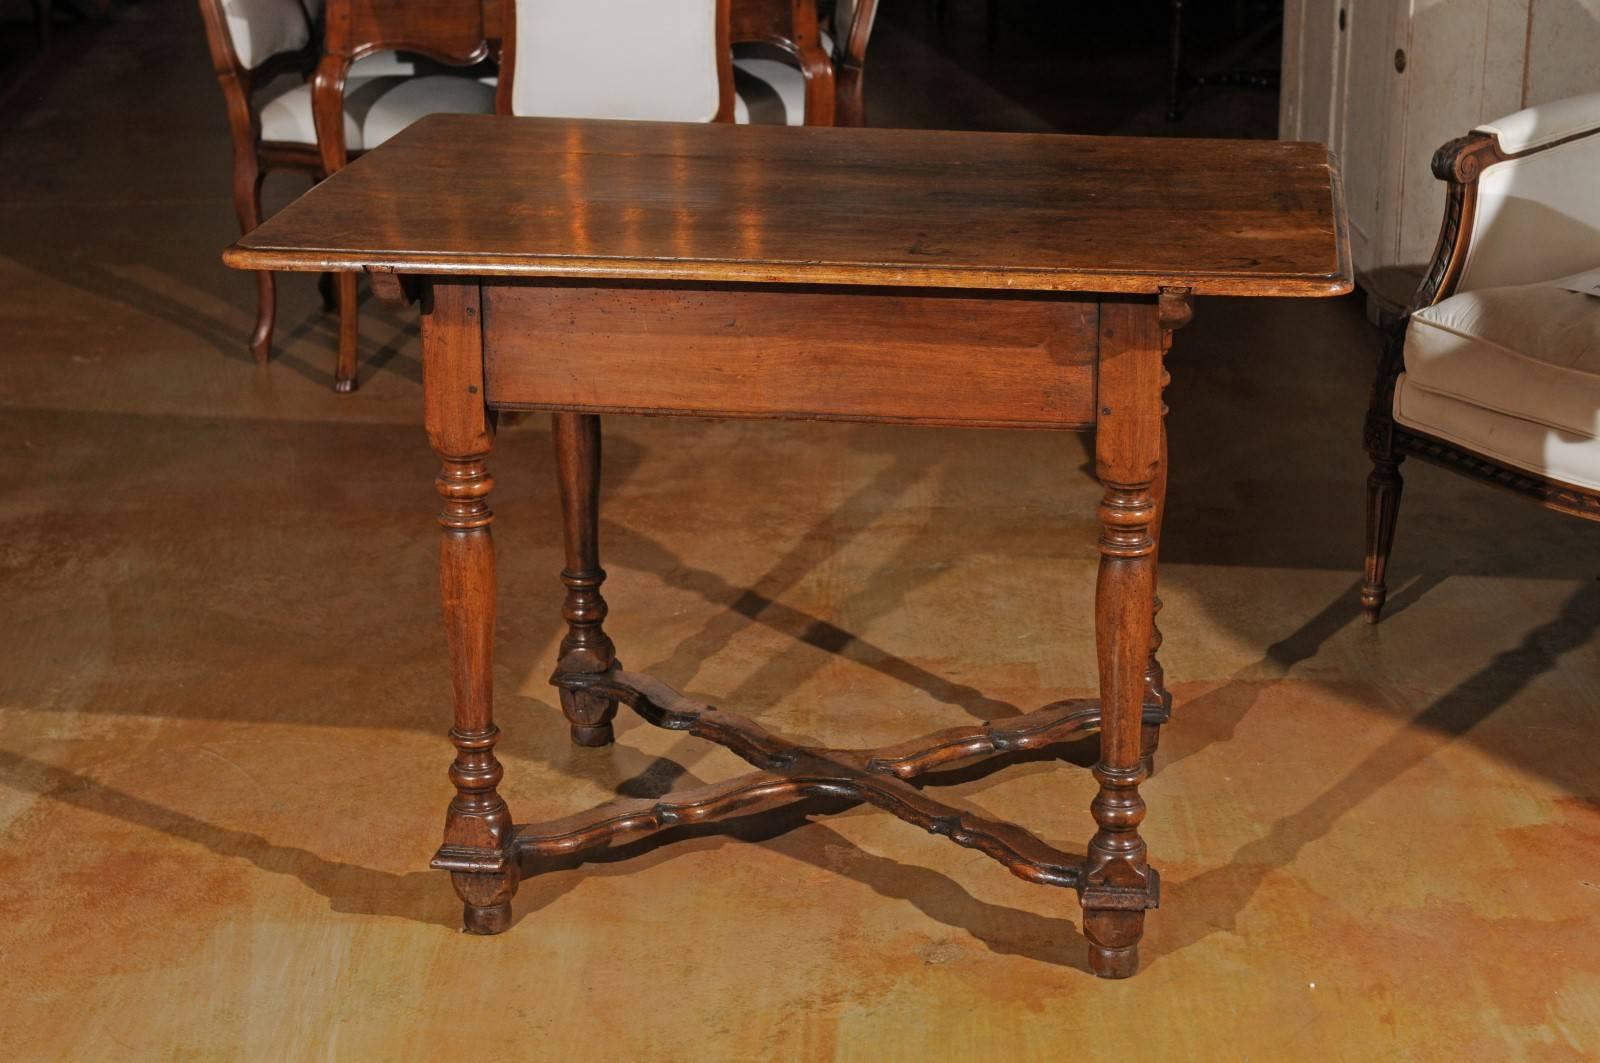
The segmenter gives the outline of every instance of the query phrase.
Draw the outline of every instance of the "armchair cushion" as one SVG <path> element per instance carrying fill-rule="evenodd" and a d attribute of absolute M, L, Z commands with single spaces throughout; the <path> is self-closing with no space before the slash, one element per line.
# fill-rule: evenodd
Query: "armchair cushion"
<path fill-rule="evenodd" d="M 1467 291 L 1411 315 L 1404 350 L 1405 371 L 1395 388 L 1395 421 L 1523 469 L 1580 486 L 1600 488 L 1600 298 L 1565 290 L 1559 281 Z"/>

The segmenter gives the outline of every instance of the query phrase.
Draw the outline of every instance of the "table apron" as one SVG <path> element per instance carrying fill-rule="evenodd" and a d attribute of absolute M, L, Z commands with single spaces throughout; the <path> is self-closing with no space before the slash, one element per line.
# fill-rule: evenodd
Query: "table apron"
<path fill-rule="evenodd" d="M 1094 296 L 833 287 L 595 284 L 519 281 L 483 285 L 485 397 L 496 408 L 869 421 L 958 426 L 1081 429 L 1094 426 L 1099 304 Z"/>

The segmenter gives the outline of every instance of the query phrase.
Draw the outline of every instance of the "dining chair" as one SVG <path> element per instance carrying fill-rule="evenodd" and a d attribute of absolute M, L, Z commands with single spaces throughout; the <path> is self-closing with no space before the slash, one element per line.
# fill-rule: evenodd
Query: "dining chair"
<path fill-rule="evenodd" d="M 1403 485 L 1399 467 L 1408 455 L 1531 498 L 1550 509 L 1600 522 L 1600 183 L 1600 92 L 1522 110 L 1443 145 L 1433 156 L 1432 171 L 1448 184 L 1443 223 L 1432 261 L 1409 309 L 1391 334 L 1378 370 L 1364 438 L 1374 466 L 1368 482 L 1365 572 L 1361 600 L 1368 621 L 1377 623 L 1387 596 L 1387 572 Z"/>
<path fill-rule="evenodd" d="M 320 0 L 198 0 L 208 45 L 226 105 L 233 148 L 233 201 L 241 231 L 248 232 L 261 222 L 261 185 L 266 172 L 290 169 L 318 181 L 329 172 L 320 153 L 309 79 L 318 59 Z M 463 113 L 492 111 L 494 89 L 470 78 L 443 74 L 419 74 L 413 64 L 389 50 L 362 59 L 351 69 L 344 100 L 343 142 L 352 154 L 374 147 L 416 119 L 440 111 Z M 270 352 L 275 312 L 275 287 L 272 273 L 257 273 L 258 311 L 249 346 L 257 361 L 266 362 Z M 341 333 L 354 335 L 357 310 L 354 276 L 339 275 L 337 284 L 325 276 L 322 286 L 325 302 L 336 287 Z M 343 392 L 355 388 L 354 343 L 347 359 L 343 351 L 336 365 L 334 389 Z"/>
<path fill-rule="evenodd" d="M 733 122 L 737 106 L 733 81 L 728 0 L 517 0 L 506 7 L 497 110 L 506 115 L 700 122 Z"/>
<path fill-rule="evenodd" d="M 864 68 L 867 48 L 875 22 L 878 0 L 834 0 L 826 29 L 818 17 L 817 0 L 738 0 L 733 9 L 732 36 L 735 46 L 734 68 L 741 109 L 740 120 L 796 125 L 865 125 Z"/>

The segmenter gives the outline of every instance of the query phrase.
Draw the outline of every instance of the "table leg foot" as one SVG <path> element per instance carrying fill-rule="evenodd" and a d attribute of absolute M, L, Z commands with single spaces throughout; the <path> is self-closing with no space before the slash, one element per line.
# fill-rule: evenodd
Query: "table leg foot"
<path fill-rule="evenodd" d="M 570 730 L 573 743 L 579 746 L 592 748 L 605 746 L 613 743 L 615 738 L 612 724 L 606 723 L 596 726 L 586 726 L 572 723 Z"/>
<path fill-rule="evenodd" d="M 510 902 L 518 884 L 515 871 L 491 875 L 469 873 L 452 873 L 452 880 L 458 895 L 463 901 L 463 932 L 480 935 L 495 935 L 507 930 L 512 925 L 512 907 Z"/>
<path fill-rule="evenodd" d="M 1091 972 L 1098 977 L 1111 979 L 1126 978 L 1135 974 L 1139 966 L 1138 942 L 1143 932 L 1144 912 L 1098 911 L 1085 913 L 1084 933 L 1088 941 L 1088 961 Z"/>

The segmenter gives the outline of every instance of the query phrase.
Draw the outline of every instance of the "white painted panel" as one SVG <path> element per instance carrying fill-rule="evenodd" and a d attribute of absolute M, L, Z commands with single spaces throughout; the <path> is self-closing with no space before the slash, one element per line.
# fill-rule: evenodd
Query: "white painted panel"
<path fill-rule="evenodd" d="M 1531 0 L 1531 15 L 1527 44 L 1530 60 L 1523 106 L 1531 106 L 1589 92 L 1600 90 L 1600 0 Z"/>
<path fill-rule="evenodd" d="M 1477 120 L 1483 122 L 1523 109 L 1523 88 L 1529 24 L 1530 0 L 1492 0 L 1488 13 L 1485 40 L 1485 57 Z"/>
<path fill-rule="evenodd" d="M 1408 83 L 1399 222 L 1393 262 L 1403 266 L 1425 265 L 1434 248 L 1443 212 L 1443 190 L 1431 171 L 1431 157 L 1440 145 L 1465 133 L 1479 122 L 1491 0 L 1414 0 L 1407 67 L 1404 76 Z"/>
<path fill-rule="evenodd" d="M 1358 271 L 1366 272 L 1391 261 L 1381 250 L 1394 242 L 1383 238 L 1386 230 L 1393 230 L 1392 212 L 1398 198 L 1399 175 L 1393 145 L 1398 142 L 1403 121 L 1404 81 L 1393 71 L 1392 54 L 1396 46 L 1401 6 L 1393 0 L 1346 0 L 1348 55 L 1346 118 L 1340 148 L 1350 222 L 1353 260 Z"/>

